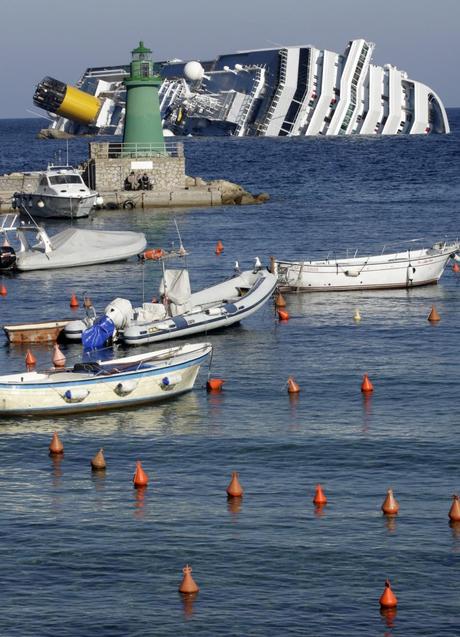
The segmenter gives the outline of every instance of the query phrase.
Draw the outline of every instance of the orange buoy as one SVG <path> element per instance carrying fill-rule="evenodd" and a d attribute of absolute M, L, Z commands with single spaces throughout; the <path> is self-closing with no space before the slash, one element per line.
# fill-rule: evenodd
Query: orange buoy
<path fill-rule="evenodd" d="M 449 517 L 452 522 L 459 522 L 460 520 L 460 499 L 458 495 L 453 495 L 453 501 L 451 507 L 449 511 Z"/>
<path fill-rule="evenodd" d="M 218 256 L 219 255 L 224 251 L 224 247 L 222 241 L 220 240 L 218 240 L 215 248 L 215 252 Z"/>
<path fill-rule="evenodd" d="M 457 262 L 453 262 L 455 263 L 452 266 L 452 271 L 456 273 L 460 272 L 460 266 Z"/>
<path fill-rule="evenodd" d="M 427 320 L 431 322 L 436 322 L 441 320 L 441 318 L 436 309 L 434 305 L 433 305 L 431 309 L 430 313 Z"/>
<path fill-rule="evenodd" d="M 281 308 L 286 306 L 286 302 L 281 292 L 278 292 L 275 296 L 274 302 L 275 300 L 275 306 L 278 308 L 282 307 Z"/>
<path fill-rule="evenodd" d="M 5 296 L 7 295 L 7 289 L 2 283 L 0 286 L 0 295 L 4 297 Z"/>
<path fill-rule="evenodd" d="M 70 307 L 73 308 L 78 308 L 79 306 L 79 302 L 74 292 L 71 297 L 70 303 Z"/>
<path fill-rule="evenodd" d="M 230 483 L 226 491 L 229 497 L 242 497 L 244 492 L 244 491 L 238 479 L 238 472 L 232 472 L 232 478 Z"/>
<path fill-rule="evenodd" d="M 133 481 L 135 488 L 147 487 L 149 479 L 147 473 L 142 469 L 141 461 L 136 461 L 136 469 L 133 477 Z"/>
<path fill-rule="evenodd" d="M 55 455 L 62 454 L 64 451 L 64 447 L 56 431 L 55 433 L 54 431 L 53 436 L 51 442 L 49 446 L 49 454 L 51 455 Z"/>
<path fill-rule="evenodd" d="M 54 347 L 52 361 L 54 366 L 57 367 L 64 367 L 66 362 L 66 358 L 65 356 L 60 349 L 58 344 L 56 343 L 55 342 Z"/>
<path fill-rule="evenodd" d="M 326 504 L 327 502 L 327 498 L 323 491 L 323 490 L 320 484 L 316 484 L 316 490 L 315 495 L 313 499 L 313 503 L 317 506 L 322 506 Z"/>
<path fill-rule="evenodd" d="M 207 382 L 206 387 L 208 392 L 220 392 L 222 389 L 225 380 L 217 378 L 209 378 Z"/>
<path fill-rule="evenodd" d="M 103 448 L 101 448 L 95 455 L 91 460 L 91 464 L 92 470 L 96 471 L 101 470 L 105 470 L 106 468 L 106 463 L 105 458 L 103 452 Z"/>
<path fill-rule="evenodd" d="M 397 606 L 397 599 L 391 588 L 389 579 L 386 579 L 385 584 L 385 588 L 379 600 L 379 602 L 382 608 L 393 608 Z"/>
<path fill-rule="evenodd" d="M 385 515 L 397 515 L 399 509 L 399 505 L 393 493 L 393 489 L 388 489 L 387 494 L 383 503 L 381 507 L 382 510 Z"/>
<path fill-rule="evenodd" d="M 294 394 L 300 392 L 300 388 L 293 377 L 289 376 L 287 380 L 287 389 L 288 393 Z"/>
<path fill-rule="evenodd" d="M 372 383 L 369 378 L 366 372 L 363 376 L 363 380 L 361 386 L 361 391 L 364 393 L 372 392 L 374 388 Z"/>
<path fill-rule="evenodd" d="M 288 321 L 290 317 L 289 318 L 289 314 L 286 310 L 278 309 L 278 316 L 280 321 Z"/>
<path fill-rule="evenodd" d="M 27 369 L 32 369 L 36 364 L 37 360 L 36 358 L 29 349 L 28 349 L 26 353 L 25 361 Z"/>
<path fill-rule="evenodd" d="M 193 578 L 191 574 L 193 569 L 187 564 L 183 569 L 183 579 L 179 587 L 179 592 L 185 594 L 193 594 L 198 592 L 199 588 Z"/>

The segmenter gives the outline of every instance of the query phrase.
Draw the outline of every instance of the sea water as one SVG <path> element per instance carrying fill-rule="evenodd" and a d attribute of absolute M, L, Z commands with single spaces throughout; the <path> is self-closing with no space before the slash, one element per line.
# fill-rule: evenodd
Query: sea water
<path fill-rule="evenodd" d="M 408 290 L 286 295 L 290 320 L 280 324 L 271 303 L 237 327 L 193 338 L 214 344 L 211 373 L 226 380 L 222 393 L 209 395 L 204 389 L 208 368 L 203 368 L 194 391 L 175 400 L 128 411 L 40 418 L 1 418 L 0 423 L 0 634 L 10 637 L 64 636 L 244 636 L 457 635 L 460 606 L 460 530 L 447 522 L 452 493 L 460 491 L 460 427 L 459 356 L 460 278 L 448 265 L 439 285 Z M 452 135 L 423 137 L 248 139 L 184 139 L 188 175 L 234 180 L 253 192 L 268 191 L 271 201 L 259 206 L 149 210 L 101 210 L 91 220 L 78 220 L 78 228 L 145 231 L 150 247 L 178 247 L 175 218 L 185 247 L 194 291 L 231 276 L 235 259 L 247 270 L 258 255 L 266 265 L 271 254 L 282 259 L 320 258 L 328 254 L 380 251 L 384 245 L 421 237 L 427 244 L 459 235 L 460 110 L 449 110 Z M 156 295 L 160 276 L 157 265 L 131 262 L 46 272 L 27 272 L 1 278 L 9 294 L 0 300 L 0 323 L 68 317 L 70 295 L 88 293 L 99 312 L 115 297 L 127 297 L 137 304 Z M 4 120 L 0 122 L 0 173 L 40 169 L 60 155 L 76 165 L 87 156 L 87 140 L 36 141 L 40 120 Z M 3 334 L 0 352 L 1 374 L 24 369 L 25 347 L 9 345 Z M 378 601 L 388 576 L 400 603 L 396 614 L 381 616 Z M 195 599 L 183 599 L 177 591 L 186 562 L 201 590 Z M 397 518 L 386 519 L 379 510 L 388 488 L 392 488 L 401 506 Z M 227 501 L 226 490 L 232 471 L 238 471 L 245 493 L 240 502 Z M 132 477 L 138 458 L 151 479 L 143 493 L 133 489 Z M 66 449 L 62 459 L 52 460 L 47 453 L 53 431 L 58 431 Z M 104 474 L 91 473 L 90 458 L 103 446 L 108 468 Z M 316 483 L 321 483 L 329 500 L 320 512 L 311 503 Z M 39 365 L 50 365 L 52 346 L 33 346 Z M 367 399 L 359 392 L 363 373 L 368 373 L 376 389 Z M 61 346 L 70 364 L 80 359 L 81 347 L 77 344 Z M 297 398 L 290 398 L 285 387 L 290 374 L 302 388 Z M 442 319 L 434 326 L 426 320 L 434 304 Z M 66 227 L 63 221 L 46 222 L 51 233 Z M 218 257 L 213 249 L 220 238 L 226 250 Z M 357 307 L 363 320 L 352 320 Z"/>

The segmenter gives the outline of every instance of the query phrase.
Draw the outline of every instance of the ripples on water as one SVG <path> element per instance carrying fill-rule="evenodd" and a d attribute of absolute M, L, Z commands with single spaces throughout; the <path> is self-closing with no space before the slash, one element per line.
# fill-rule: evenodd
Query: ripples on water
<path fill-rule="evenodd" d="M 2 420 L 0 430 L 2 608 L 0 626 L 2 635 L 130 635 L 456 635 L 459 598 L 460 529 L 448 527 L 447 517 L 451 494 L 460 489 L 459 457 L 458 322 L 460 307 L 460 278 L 447 269 L 440 286 L 401 291 L 288 296 L 289 323 L 279 324 L 270 305 L 238 327 L 206 337 L 215 345 L 213 371 L 227 380 L 222 395 L 208 395 L 203 389 L 205 370 L 193 392 L 171 402 L 135 410 L 60 418 Z M 235 259 L 248 268 L 253 258 L 319 256 L 332 249 L 365 249 L 419 236 L 435 239 L 458 236 L 459 110 L 449 112 L 455 133 L 446 137 L 355 139 L 185 139 L 188 174 L 235 180 L 254 192 L 267 191 L 273 197 L 266 206 L 146 212 L 103 211 L 78 226 L 108 229 L 126 228 L 146 232 L 150 245 L 167 247 L 176 239 L 172 215 L 178 220 L 185 245 L 191 249 L 192 286 L 197 289 L 230 274 Z M 70 294 L 87 290 L 100 310 L 116 295 L 139 301 L 157 292 L 158 271 L 134 263 L 5 277 L 9 296 L 0 300 L 1 322 L 68 316 Z M 40 121 L 1 121 L 0 172 L 42 168 L 66 143 L 34 140 Z M 201 590 L 195 601 L 183 601 L 177 592 L 182 566 L 189 561 Z M 389 575 L 400 601 L 396 617 L 381 617 L 377 600 Z M 25 348 L 8 346 L 4 337 L 0 358 L 2 372 L 23 369 Z M 232 470 L 238 470 L 246 493 L 241 503 L 227 503 L 225 492 Z M 379 508 L 390 486 L 402 506 L 396 520 L 383 519 Z M 152 480 L 143 494 L 132 489 L 131 478 L 138 457 Z M 46 455 L 51 433 L 58 429 L 66 447 L 63 459 L 54 461 Z M 91 475 L 89 460 L 102 445 L 109 465 L 105 475 Z M 320 514 L 311 503 L 317 481 L 322 483 L 330 502 Z M 87 140 L 71 140 L 69 158 L 74 164 L 85 157 Z M 359 388 L 365 370 L 375 385 L 374 395 L 364 401 Z M 298 398 L 289 399 L 284 382 L 292 373 L 302 388 Z M 48 365 L 52 348 L 41 346 L 33 349 L 41 364 Z M 443 320 L 436 326 L 425 320 L 434 302 Z M 69 359 L 79 358 L 80 347 L 71 344 L 63 348 Z M 223 256 L 215 257 L 213 247 L 220 237 L 226 247 Z M 363 318 L 359 326 L 351 319 L 357 306 Z M 49 223 L 52 232 L 63 226 Z"/>

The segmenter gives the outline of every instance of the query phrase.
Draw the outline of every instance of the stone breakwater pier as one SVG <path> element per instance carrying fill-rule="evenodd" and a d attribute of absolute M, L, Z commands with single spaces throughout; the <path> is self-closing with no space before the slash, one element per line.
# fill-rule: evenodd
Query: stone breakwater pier
<path fill-rule="evenodd" d="M 103 207 L 131 209 L 135 207 L 146 208 L 162 207 L 195 206 L 244 205 L 262 203 L 270 199 L 267 193 L 251 194 L 242 187 L 229 181 L 223 180 L 207 181 L 199 177 L 191 177 L 186 175 L 183 143 L 167 142 L 160 145 L 149 144 L 89 143 L 89 157 L 80 168 L 85 181 L 90 188 L 97 191 L 104 199 Z M 13 173 L 0 176 L 0 207 L 4 210 L 10 209 L 14 192 L 34 192 L 37 187 L 41 172 L 28 172 L 26 173 Z"/>

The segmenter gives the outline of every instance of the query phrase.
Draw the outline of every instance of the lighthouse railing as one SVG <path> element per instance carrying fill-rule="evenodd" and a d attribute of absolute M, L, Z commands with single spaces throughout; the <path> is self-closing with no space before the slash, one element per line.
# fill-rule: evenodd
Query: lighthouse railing
<path fill-rule="evenodd" d="M 165 141 L 160 143 L 126 143 L 110 142 L 106 143 L 94 142 L 90 142 L 90 157 L 94 159 L 113 159 L 122 157 L 141 158 L 150 158 L 159 156 L 184 157 L 184 146 L 182 142 Z"/>

